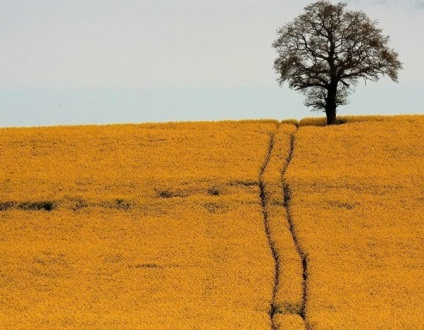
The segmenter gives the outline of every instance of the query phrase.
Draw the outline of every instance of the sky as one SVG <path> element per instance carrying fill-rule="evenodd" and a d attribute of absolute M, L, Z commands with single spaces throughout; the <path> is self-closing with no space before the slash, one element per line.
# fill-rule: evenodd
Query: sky
<path fill-rule="evenodd" d="M 303 95 L 277 83 L 273 62 L 277 55 L 271 44 L 277 37 L 276 30 L 299 15 L 311 1 L 267 0 L 12 0 L 0 0 L 0 127 L 183 121 L 229 120 L 271 118 L 276 119 L 300 118 L 324 115 L 305 108 Z M 404 68 L 399 74 L 399 85 L 386 77 L 375 83 L 360 83 L 349 99 L 349 104 L 338 109 L 339 115 L 398 114 L 424 114 L 424 60 L 424 0 L 350 0 L 347 9 L 364 11 L 370 18 L 378 21 L 384 35 L 390 35 L 389 46 L 397 51 Z"/>

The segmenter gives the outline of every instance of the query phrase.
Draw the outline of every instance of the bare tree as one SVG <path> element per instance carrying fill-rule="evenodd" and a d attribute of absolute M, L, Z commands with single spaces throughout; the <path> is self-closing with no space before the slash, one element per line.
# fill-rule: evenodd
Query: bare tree
<path fill-rule="evenodd" d="M 402 69 L 402 65 L 398 58 L 398 53 L 388 47 L 389 36 L 382 36 L 382 30 L 377 28 L 378 22 L 370 20 L 366 14 L 360 11 L 345 11 L 346 3 L 332 4 L 328 1 L 318 1 L 307 6 L 304 13 L 278 30 L 278 39 L 274 41 L 273 46 L 278 51 L 278 56 L 274 62 L 274 68 L 279 75 L 278 82 L 282 85 L 286 80 L 290 88 L 301 92 L 306 95 L 305 105 L 313 108 L 312 110 L 325 111 L 327 118 L 327 124 L 336 124 L 336 108 L 347 103 L 347 97 L 361 78 L 365 81 L 376 81 L 382 76 L 388 75 L 393 81 L 398 82 L 398 70 Z"/>

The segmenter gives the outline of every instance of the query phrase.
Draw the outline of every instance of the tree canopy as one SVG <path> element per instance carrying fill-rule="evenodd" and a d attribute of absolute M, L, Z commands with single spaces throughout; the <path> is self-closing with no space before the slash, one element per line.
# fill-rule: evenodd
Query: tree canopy
<path fill-rule="evenodd" d="M 274 68 L 279 76 L 278 81 L 281 85 L 287 81 L 289 87 L 306 95 L 305 105 L 310 107 L 314 110 L 325 111 L 327 118 L 327 124 L 334 124 L 336 120 L 336 107 L 346 104 L 348 95 L 352 92 L 360 79 L 372 81 L 376 81 L 386 75 L 396 82 L 398 81 L 398 71 L 403 68 L 398 58 L 398 53 L 388 47 L 389 37 L 383 35 L 377 21 L 371 21 L 366 14 L 361 11 L 347 11 L 345 3 L 339 3 L 334 5 L 328 1 L 320 0 L 305 7 L 305 12 L 278 30 L 278 38 L 273 43 L 273 47 L 278 51 L 278 56 L 274 62 Z"/>

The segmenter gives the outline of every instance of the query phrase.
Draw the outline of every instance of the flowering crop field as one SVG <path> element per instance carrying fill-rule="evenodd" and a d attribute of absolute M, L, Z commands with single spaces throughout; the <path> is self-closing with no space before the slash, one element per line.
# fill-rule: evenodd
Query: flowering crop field
<path fill-rule="evenodd" d="M 281 123 L 271 120 L 29 128 L 0 128 L 0 329 L 244 329 L 303 330 L 352 329 L 422 329 L 424 304 L 424 226 L 424 116 L 342 117 L 344 124 L 324 128 L 321 119 L 288 120 Z"/>
<path fill-rule="evenodd" d="M 258 183 L 259 174 L 268 152 L 269 137 L 279 123 L 272 121 L 244 121 L 240 122 L 123 125 L 102 126 L 0 129 L 0 265 L 0 329 L 270 329 L 270 320 L 268 314 L 272 293 L 274 265 L 265 233 Z"/>
<path fill-rule="evenodd" d="M 284 177 L 291 190 L 290 211 L 298 241 L 307 261 L 306 296 L 306 322 L 311 329 L 423 329 L 424 283 L 421 279 L 424 272 L 424 116 L 396 116 L 392 117 L 348 118 L 346 124 L 331 127 L 301 126 L 296 133 L 293 158 Z"/>

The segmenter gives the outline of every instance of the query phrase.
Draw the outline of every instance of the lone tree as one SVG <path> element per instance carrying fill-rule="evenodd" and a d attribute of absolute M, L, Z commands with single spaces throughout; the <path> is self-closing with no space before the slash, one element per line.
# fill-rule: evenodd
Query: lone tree
<path fill-rule="evenodd" d="M 389 36 L 382 36 L 382 30 L 377 27 L 378 22 L 370 20 L 366 14 L 360 11 L 345 11 L 346 3 L 332 4 L 328 1 L 321 0 L 305 7 L 305 12 L 278 30 L 278 39 L 274 41 L 273 46 L 278 51 L 278 56 L 274 62 L 274 67 L 279 76 L 278 81 L 281 86 L 286 80 L 290 88 L 301 92 L 306 95 L 305 105 L 314 108 L 311 110 L 325 111 L 328 125 L 336 123 L 336 110 L 338 106 L 347 104 L 347 97 L 361 78 L 365 81 L 376 81 L 382 76 L 388 75 L 393 81 L 398 82 L 398 70 L 402 69 L 402 65 L 398 58 L 398 53 L 388 47 Z"/>

